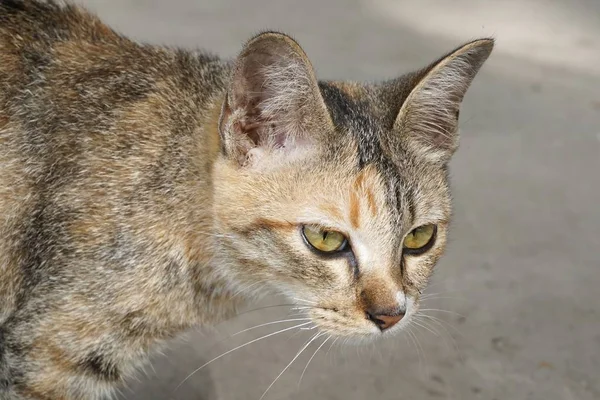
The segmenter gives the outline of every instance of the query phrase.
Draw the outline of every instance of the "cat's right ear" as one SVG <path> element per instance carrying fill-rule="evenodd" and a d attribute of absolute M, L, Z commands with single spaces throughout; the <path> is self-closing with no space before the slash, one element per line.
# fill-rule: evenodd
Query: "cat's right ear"
<path fill-rule="evenodd" d="M 225 156 L 245 166 L 284 160 L 288 157 L 306 151 L 315 141 L 314 133 L 319 132 L 325 124 L 331 124 L 330 118 L 320 93 L 314 71 L 305 53 L 295 41 L 284 34 L 269 32 L 259 35 L 248 42 L 235 62 L 230 83 L 222 109 L 219 124 L 222 151 Z"/>
<path fill-rule="evenodd" d="M 459 108 L 467 90 L 477 73 L 492 51 L 494 44 L 493 39 L 479 39 L 461 46 L 432 64 L 423 71 L 419 79 L 404 102 L 395 121 L 396 129 L 400 131 L 404 148 L 421 157 L 437 163 L 447 163 L 458 144 L 458 122 Z"/>

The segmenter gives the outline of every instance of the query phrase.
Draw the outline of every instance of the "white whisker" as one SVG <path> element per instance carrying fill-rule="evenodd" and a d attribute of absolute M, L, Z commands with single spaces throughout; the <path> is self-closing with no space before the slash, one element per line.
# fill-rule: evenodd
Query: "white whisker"
<path fill-rule="evenodd" d="M 317 353 L 325 344 L 332 336 L 330 334 L 317 348 L 316 350 L 310 358 L 307 363 L 304 369 L 303 370 L 298 382 L 298 388 L 300 388 L 300 385 L 303 377 L 308 367 L 312 360 L 316 355 Z"/>
<path fill-rule="evenodd" d="M 411 340 L 414 345 L 414 348 L 417 354 L 419 361 L 420 370 L 423 371 L 424 366 L 423 368 L 424 363 L 423 361 L 423 357 L 421 354 L 421 348 L 417 341 L 415 334 L 413 333 L 411 328 L 409 327 L 411 326 L 407 326 L 406 332 L 408 333 L 408 336 Z"/>
<path fill-rule="evenodd" d="M 420 317 L 428 318 L 432 323 L 435 323 L 441 327 L 451 339 L 455 350 L 457 355 L 460 357 L 461 361 L 464 361 L 464 357 L 460 351 L 458 344 L 452 333 L 448 330 L 444 324 L 445 323 L 450 327 L 454 329 L 458 334 L 462 336 L 462 333 L 455 327 L 449 323 L 443 320 L 436 317 L 424 314 L 420 314 Z"/>
<path fill-rule="evenodd" d="M 315 326 L 309 327 L 305 327 L 299 329 L 303 330 L 312 330 L 317 328 L 316 324 Z"/>
<path fill-rule="evenodd" d="M 256 282 L 246 285 L 243 286 L 237 289 L 231 297 L 231 299 L 234 299 L 239 296 L 246 292 L 249 292 L 251 288 L 264 284 L 264 282 Z"/>
<path fill-rule="evenodd" d="M 444 320 L 440 318 L 422 313 L 417 314 L 421 317 L 424 317 L 436 322 L 445 329 L 445 328 L 444 324 L 449 325 L 447 326 L 451 328 L 455 331 L 454 332 L 461 336 L 464 336 L 462 332 L 457 328 L 447 321 Z M 450 336 L 452 337 L 452 336 L 449 331 Z"/>
<path fill-rule="evenodd" d="M 339 337 L 337 337 L 331 344 L 326 353 L 326 355 L 328 355 L 334 345 L 339 339 Z"/>
<path fill-rule="evenodd" d="M 422 302 L 436 300 L 451 300 L 455 301 L 462 300 L 462 298 L 454 296 L 423 296 L 420 298 Z"/>
<path fill-rule="evenodd" d="M 418 320 L 418 318 L 415 314 L 415 316 L 413 316 L 413 320 L 412 322 L 418 326 L 423 328 L 438 337 L 440 337 L 439 333 L 422 324 L 417 321 L 423 322 L 422 320 Z"/>
<path fill-rule="evenodd" d="M 292 299 L 298 301 L 303 302 L 309 304 L 315 305 L 318 303 L 311 301 L 306 300 L 299 298 L 294 298 Z"/>
<path fill-rule="evenodd" d="M 275 379 L 269 386 L 262 395 L 259 400 L 262 400 L 270 389 L 292 364 L 312 342 L 321 336 L 325 334 L 326 333 L 317 333 L 306 343 L 291 361 L 287 365 Z"/>
<path fill-rule="evenodd" d="M 292 313 L 288 313 L 288 316 L 291 317 L 307 316 L 308 315 L 304 312 L 294 312 Z"/>
<path fill-rule="evenodd" d="M 316 309 L 318 307 L 309 306 L 307 307 L 296 307 L 292 308 L 288 314 L 289 316 L 302 315 L 307 315 L 307 312 L 312 309 Z"/>
<path fill-rule="evenodd" d="M 443 341 L 445 345 L 448 350 L 451 350 L 452 346 L 449 343 L 445 336 L 440 333 L 436 328 L 436 326 L 432 324 L 432 321 L 430 321 L 420 318 L 424 316 L 422 315 L 415 315 L 414 318 L 415 318 L 419 321 L 425 326 L 436 332 L 438 335 Z M 449 334 L 447 330 L 442 326 L 443 329 L 446 334 Z M 449 336 L 454 340 L 450 334 Z"/>
<path fill-rule="evenodd" d="M 239 317 L 239 316 L 253 312 L 271 308 L 284 307 L 291 307 L 295 305 L 296 304 L 280 304 L 278 305 L 272 305 L 264 306 L 248 310 L 237 314 L 232 317 L 220 322 L 217 326 L 223 323 L 230 321 L 235 318 Z"/>
<path fill-rule="evenodd" d="M 298 335 L 305 332 L 299 329 L 297 330 L 287 337 L 286 342 L 288 342 Z"/>
<path fill-rule="evenodd" d="M 230 336 L 232 336 L 232 337 L 248 331 L 256 329 L 264 326 L 268 326 L 270 325 L 284 323 L 289 322 L 306 321 L 311 319 L 309 318 L 294 318 L 292 319 L 288 319 L 275 321 L 261 324 L 254 326 L 250 328 L 247 328 L 236 333 Z"/>
<path fill-rule="evenodd" d="M 453 311 L 437 309 L 428 308 L 426 309 L 421 309 L 419 310 L 420 312 L 429 311 L 439 312 L 451 314 L 461 317 L 466 318 L 465 316 L 459 313 Z"/>
<path fill-rule="evenodd" d="M 421 365 L 422 371 L 423 374 L 424 372 L 426 376 L 429 376 L 429 369 L 427 357 L 425 353 L 425 351 L 420 342 L 418 336 L 411 331 L 412 334 L 419 349 L 423 356 L 423 361 Z"/>
<path fill-rule="evenodd" d="M 256 339 L 254 339 L 242 345 L 236 347 L 212 359 L 201 366 L 188 375 L 175 389 L 175 391 L 179 389 L 189 378 L 202 369 L 213 362 L 233 352 L 246 346 L 259 341 L 278 334 L 297 328 L 310 324 L 310 321 L 301 324 L 286 328 L 270 334 L 265 335 Z"/>
<path fill-rule="evenodd" d="M 445 294 L 447 293 L 443 292 L 437 292 L 435 293 L 425 293 L 420 296 L 421 299 L 427 298 L 438 295 Z M 433 287 L 432 286 L 431 284 L 429 288 Z"/>

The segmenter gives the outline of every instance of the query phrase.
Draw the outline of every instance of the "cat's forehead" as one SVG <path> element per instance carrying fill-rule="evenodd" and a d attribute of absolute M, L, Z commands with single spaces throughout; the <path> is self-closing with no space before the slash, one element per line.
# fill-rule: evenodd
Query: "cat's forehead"
<path fill-rule="evenodd" d="M 393 126 L 405 95 L 402 89 L 398 90 L 394 99 L 384 90 L 388 87 L 349 82 L 320 82 L 319 87 L 335 127 L 336 134 L 340 136 L 340 140 L 352 145 L 358 171 L 368 169 L 374 172 L 369 176 L 377 176 L 378 185 L 384 192 L 386 206 L 394 225 L 399 228 L 414 224 L 420 210 L 430 207 L 427 203 L 445 202 L 447 194 L 446 171 L 439 168 L 432 168 L 405 154 L 398 148 L 390 148 L 390 144 L 395 142 Z"/>
<path fill-rule="evenodd" d="M 375 88 L 351 82 L 320 82 L 319 85 L 324 101 L 338 133 L 342 135 L 350 135 L 357 146 L 359 167 L 363 167 L 381 160 L 383 153 L 381 145 L 381 139 L 386 129 L 390 129 L 393 122 L 390 118 L 391 110 L 379 106 L 379 93 Z"/>
<path fill-rule="evenodd" d="M 400 168 L 385 154 L 390 152 L 384 150 L 385 135 L 391 134 L 395 114 L 399 111 L 392 105 L 381 105 L 381 94 L 376 87 L 350 82 L 319 82 L 320 89 L 340 140 L 351 145 L 355 151 L 356 165 L 359 170 L 367 168 L 376 171 L 387 192 L 388 202 L 392 209 L 400 210 L 403 202 L 404 193 L 408 188 L 403 183 L 404 179 L 400 176 Z"/>

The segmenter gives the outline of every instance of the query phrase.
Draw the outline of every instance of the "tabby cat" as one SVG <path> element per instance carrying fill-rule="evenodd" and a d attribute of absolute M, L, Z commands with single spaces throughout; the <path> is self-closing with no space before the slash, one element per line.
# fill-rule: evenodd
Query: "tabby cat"
<path fill-rule="evenodd" d="M 230 316 L 247 300 L 274 291 L 313 305 L 306 312 L 318 330 L 340 337 L 369 339 L 394 335 L 410 322 L 434 265 L 444 250 L 451 211 L 447 164 L 457 145 L 458 109 L 468 87 L 493 48 L 492 39 L 475 40 L 460 47 L 421 70 L 375 84 L 317 80 L 306 54 L 292 38 L 277 32 L 264 32 L 249 40 L 232 63 L 201 52 L 137 44 L 115 32 L 78 6 L 39 0 L 0 0 L 0 399 L 99 399 L 111 394 L 135 370 L 156 345 L 193 326 L 213 324 Z"/>

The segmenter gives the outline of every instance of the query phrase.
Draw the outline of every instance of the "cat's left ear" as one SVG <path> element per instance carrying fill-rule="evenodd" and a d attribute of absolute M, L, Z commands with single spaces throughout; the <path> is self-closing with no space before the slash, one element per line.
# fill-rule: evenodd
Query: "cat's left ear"
<path fill-rule="evenodd" d="M 280 33 L 268 32 L 259 35 L 249 41 L 245 46 L 235 62 L 230 83 L 223 106 L 219 122 L 219 130 L 221 138 L 221 148 L 224 155 L 244 166 L 278 162 L 307 151 L 310 146 L 315 144 L 315 134 L 323 130 L 331 121 L 320 92 L 313 68 L 306 55 L 299 45 L 292 38 Z"/>
<path fill-rule="evenodd" d="M 421 73 L 417 82 L 404 102 L 395 121 L 395 129 L 400 132 L 402 145 L 407 150 L 418 156 L 433 162 L 446 163 L 450 158 L 458 146 L 458 125 L 459 107 L 469 86 L 477 73 L 492 51 L 494 43 L 493 39 L 481 39 L 465 44 L 429 66 Z"/>

